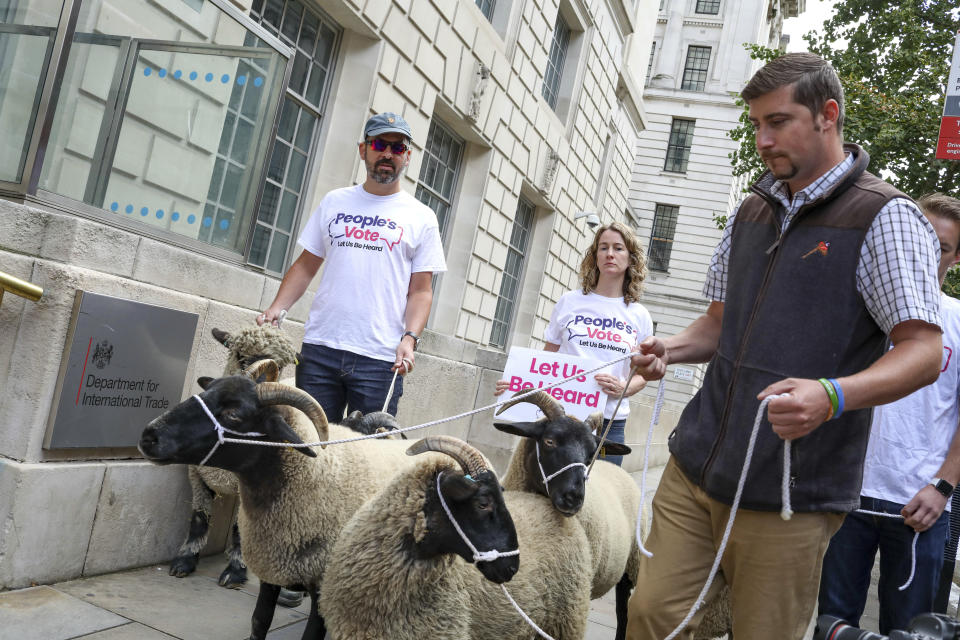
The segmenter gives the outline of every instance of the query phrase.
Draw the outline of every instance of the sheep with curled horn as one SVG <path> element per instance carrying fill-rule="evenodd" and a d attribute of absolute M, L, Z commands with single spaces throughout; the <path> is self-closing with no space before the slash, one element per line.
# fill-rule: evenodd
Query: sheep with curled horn
<path fill-rule="evenodd" d="M 414 443 L 409 452 L 442 451 L 458 460 L 464 473 L 454 470 L 449 460 L 426 460 L 394 477 L 393 482 L 367 501 L 352 517 L 336 543 L 325 575 L 320 607 L 336 640 L 423 640 L 528 640 L 536 635 L 508 601 L 498 584 L 508 581 L 509 593 L 540 628 L 557 640 L 582 640 L 586 630 L 592 572 L 591 551 L 583 528 L 576 518 L 563 517 L 544 497 L 532 493 L 505 491 L 500 499 L 500 484 L 477 450 L 450 436 L 433 436 Z M 473 552 L 463 540 L 440 504 L 440 493 L 467 538 L 476 550 L 504 552 L 519 548 L 519 570 L 516 555 L 474 564 Z"/>
<path fill-rule="evenodd" d="M 263 640 L 270 626 L 280 586 L 306 590 L 314 601 L 303 639 L 322 640 L 326 629 L 315 604 L 330 552 L 343 526 L 364 501 L 388 483 L 393 474 L 418 462 L 405 455 L 406 443 L 396 440 L 371 439 L 321 448 L 303 446 L 310 441 L 350 438 L 357 433 L 335 424 L 328 424 L 321 408 L 310 395 L 299 389 L 268 381 L 258 384 L 248 376 L 232 376 L 215 380 L 201 379 L 203 392 L 178 404 L 146 425 L 138 447 L 147 459 L 158 464 L 204 464 L 232 472 L 238 478 L 240 502 L 238 525 L 244 544 L 244 561 L 262 581 L 252 620 L 251 640 Z M 217 424 L 230 439 L 288 443 L 285 447 L 251 445 L 220 441 Z M 216 421 L 207 415 L 204 405 Z"/>
<path fill-rule="evenodd" d="M 642 502 L 639 488 L 627 472 L 617 466 L 598 458 L 587 481 L 584 465 L 588 465 L 601 441 L 594 432 L 602 423 L 602 414 L 594 413 L 585 422 L 567 415 L 561 404 L 546 392 L 540 391 L 525 398 L 511 400 L 498 410 L 498 414 L 517 403 L 528 402 L 537 406 L 545 416 L 534 422 L 494 422 L 495 429 L 521 436 L 504 477 L 504 487 L 509 491 L 523 491 L 547 496 L 558 512 L 577 519 L 585 530 L 592 549 L 593 568 L 591 598 L 598 598 L 616 586 L 617 639 L 625 638 L 627 603 L 637 575 L 639 552 L 635 537 L 636 519 Z M 606 453 L 625 456 L 632 450 L 624 444 L 605 442 Z M 572 464 L 576 464 L 547 481 L 544 479 Z"/>
<path fill-rule="evenodd" d="M 536 422 L 495 422 L 496 429 L 522 437 L 511 458 L 504 479 L 505 489 L 533 492 L 548 496 L 561 513 L 576 516 L 584 526 L 594 552 L 594 579 L 591 597 L 598 598 L 615 586 L 617 627 L 615 638 L 621 640 L 626 636 L 627 604 L 636 580 L 640 557 L 636 539 L 636 524 L 641 502 L 640 491 L 631 476 L 620 467 L 598 458 L 587 480 L 582 466 L 575 466 L 544 483 L 544 478 L 573 463 L 588 465 L 599 443 L 604 424 L 602 416 L 598 411 L 582 421 L 566 414 L 561 404 L 546 392 L 540 391 L 525 398 L 510 401 L 499 409 L 499 413 L 520 402 L 529 402 L 539 407 L 545 416 Z M 709 603 L 696 633 L 696 640 L 705 640 L 729 633 L 728 595 L 725 591 Z M 632 451 L 625 444 L 604 442 L 606 454 L 625 455 Z"/>

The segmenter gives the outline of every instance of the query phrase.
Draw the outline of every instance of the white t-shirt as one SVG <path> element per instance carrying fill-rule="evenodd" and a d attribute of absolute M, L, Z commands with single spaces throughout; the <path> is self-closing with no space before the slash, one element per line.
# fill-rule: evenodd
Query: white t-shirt
<path fill-rule="evenodd" d="M 381 360 L 395 362 L 397 345 L 405 329 L 404 316 L 411 274 L 419 272 L 442 272 L 446 269 L 436 216 L 432 210 L 405 191 L 387 196 L 372 195 L 358 185 L 330 191 L 311 216 L 297 243 L 311 253 L 324 259 L 324 271 L 306 323 L 304 342 L 326 346 Z"/>
<path fill-rule="evenodd" d="M 593 358 L 601 362 L 606 362 L 617 356 L 625 354 L 637 343 L 645 339 L 653 333 L 652 319 L 648 311 L 639 303 L 625 304 L 622 297 L 612 298 L 593 293 L 583 294 L 581 290 L 574 290 L 563 295 L 554 308 L 550 322 L 544 334 L 544 341 L 559 345 L 559 353 Z M 625 380 L 630 371 L 629 358 L 612 365 L 612 373 Z M 616 418 L 621 419 L 629 415 L 629 403 L 625 399 L 620 406 Z M 606 403 L 604 418 L 611 418 L 616 402 L 614 398 Z"/>
<path fill-rule="evenodd" d="M 906 505 L 935 476 L 943 462 L 957 427 L 960 414 L 960 312 L 960 301 L 942 294 L 941 307 L 943 322 L 943 354 L 941 372 L 937 381 L 895 402 L 875 408 L 865 464 L 862 495 Z M 951 508 L 949 499 L 945 508 Z"/>

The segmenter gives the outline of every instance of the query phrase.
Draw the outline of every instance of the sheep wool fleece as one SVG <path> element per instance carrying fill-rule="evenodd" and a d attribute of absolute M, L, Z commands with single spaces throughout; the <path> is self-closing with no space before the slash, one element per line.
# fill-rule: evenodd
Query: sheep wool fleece
<path fill-rule="evenodd" d="M 375 196 L 357 185 L 328 192 L 311 216 L 297 242 L 307 251 L 324 259 L 324 271 L 311 308 L 305 329 L 304 342 L 333 348 L 393 363 L 397 344 L 405 330 L 404 316 L 411 274 L 422 272 L 441 272 L 446 270 L 436 214 L 404 190 L 388 196 Z"/>
<path fill-rule="evenodd" d="M 475 567 L 456 556 L 447 555 L 426 559 L 415 559 L 413 545 L 424 519 L 422 511 L 428 486 L 432 486 L 439 469 L 452 467 L 451 461 L 427 463 L 394 478 L 393 484 L 368 501 L 347 524 L 331 555 L 321 594 L 320 610 L 333 637 L 348 640 L 527 640 L 536 635 L 507 601 L 499 586 L 485 579 Z M 519 571 L 506 586 L 516 601 L 541 628 L 557 640 L 580 640 L 584 636 L 589 606 L 591 559 L 586 535 L 576 519 L 562 517 L 543 496 L 508 491 L 503 494 L 517 531 L 520 553 Z"/>

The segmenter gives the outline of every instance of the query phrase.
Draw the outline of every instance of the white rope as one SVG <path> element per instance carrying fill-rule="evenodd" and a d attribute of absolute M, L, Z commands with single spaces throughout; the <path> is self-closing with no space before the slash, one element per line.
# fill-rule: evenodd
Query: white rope
<path fill-rule="evenodd" d="M 707 581 L 697 597 L 689 612 L 683 620 L 664 640 L 672 640 L 687 626 L 704 602 L 705 596 L 713 582 L 720 565 L 733 525 L 746 480 L 764 410 L 773 398 L 784 397 L 789 394 L 769 395 L 761 401 L 749 439 L 743 467 L 731 508 L 730 515 L 719 546 L 716 557 L 708 575 Z"/>
<path fill-rule="evenodd" d="M 782 497 L 781 518 L 785 521 L 789 521 L 793 514 L 791 506 L 789 488 L 790 480 L 791 458 L 791 440 L 784 440 L 784 453 L 783 470 L 781 482 L 781 493 Z"/>
<path fill-rule="evenodd" d="M 586 471 L 585 476 L 588 477 L 599 454 L 602 449 L 613 422 L 618 412 L 625 395 L 630 382 L 635 374 L 637 373 L 638 367 L 633 367 L 630 372 L 624 384 L 610 418 L 607 421 L 606 426 L 601 435 L 599 443 L 591 459 L 589 466 Z"/>
<path fill-rule="evenodd" d="M 661 378 L 658 386 L 658 390 L 652 414 L 645 445 L 640 489 L 641 495 L 641 502 L 637 519 L 635 536 L 640 552 L 648 558 L 653 557 L 653 553 L 646 549 L 642 539 L 644 505 L 646 497 L 646 477 L 648 468 L 650 447 L 654 428 L 659 422 L 659 418 L 663 403 L 666 385 L 665 380 Z M 652 512 L 651 514 L 651 524 L 652 522 Z"/>
<path fill-rule="evenodd" d="M 911 556 L 911 567 L 909 576 L 906 582 L 897 589 L 904 592 L 911 584 L 915 574 L 916 562 L 916 546 L 920 532 L 915 530 L 912 543 Z M 903 515 L 879 512 L 861 509 L 857 509 L 856 512 L 861 514 L 892 518 L 905 519 Z"/>
<path fill-rule="evenodd" d="M 381 411 L 386 412 L 393 394 L 396 379 L 399 372 L 399 366 L 395 371 L 387 392 L 383 407 Z M 409 365 L 413 363 L 407 358 L 403 358 L 401 363 L 404 369 L 405 374 L 409 372 Z"/>
<path fill-rule="evenodd" d="M 238 435 L 244 435 L 244 433 L 232 430 L 222 426 L 198 394 L 191 396 L 198 401 L 203 410 L 212 422 L 214 426 L 214 429 L 217 434 L 217 442 L 209 452 L 197 466 L 203 466 L 215 452 L 220 445 L 225 441 L 224 432 L 228 432 Z M 256 432 L 251 432 L 246 434 L 250 436 L 263 436 L 264 434 Z"/>
<path fill-rule="evenodd" d="M 465 543 L 473 553 L 474 562 L 479 562 L 484 561 L 489 562 L 502 557 L 514 556 L 519 555 L 519 549 L 503 552 L 492 550 L 481 552 L 475 547 L 463 531 L 455 519 L 444 499 L 440 486 L 440 480 L 443 474 L 442 471 L 437 474 L 436 482 L 436 486 L 440 502 L 448 518 Z M 464 476 L 469 478 L 470 476 Z"/>
<path fill-rule="evenodd" d="M 533 628 L 537 633 L 539 635 L 547 640 L 555 640 L 540 628 L 522 609 L 516 602 L 509 593 L 504 583 L 501 583 L 501 587 L 506 597 L 527 624 Z"/>
<path fill-rule="evenodd" d="M 580 371 L 573 375 L 545 386 L 531 389 L 525 393 L 519 394 L 492 404 L 451 416 L 413 426 L 376 433 L 341 439 L 295 444 L 287 442 L 277 442 L 230 438 L 223 438 L 222 442 L 239 444 L 275 447 L 315 447 L 347 443 L 363 440 L 381 438 L 438 425 L 474 415 L 488 410 L 497 408 L 505 404 L 531 396 L 538 392 L 565 384 L 570 381 L 585 375 L 596 372 L 610 365 L 632 357 L 633 353 L 628 353 L 587 371 Z"/>
<path fill-rule="evenodd" d="M 579 462 L 571 463 L 554 472 L 548 476 L 545 471 L 541 463 L 539 447 L 539 442 L 538 439 L 535 443 L 535 448 L 538 467 L 548 496 L 550 495 L 548 482 L 568 469 L 580 466 L 584 468 L 584 476 L 585 480 L 589 479 L 589 469 L 586 464 Z"/>

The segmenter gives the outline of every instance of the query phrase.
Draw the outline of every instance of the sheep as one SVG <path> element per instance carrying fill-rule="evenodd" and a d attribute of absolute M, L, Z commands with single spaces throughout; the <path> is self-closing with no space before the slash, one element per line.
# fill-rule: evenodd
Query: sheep
<path fill-rule="evenodd" d="M 324 578 L 320 607 L 336 640 L 424 640 L 527 640 L 535 634 L 510 604 L 496 583 L 503 583 L 510 575 L 490 575 L 483 561 L 470 568 L 472 556 L 437 502 L 437 474 L 443 471 L 442 493 L 449 501 L 459 497 L 447 488 L 449 461 L 426 461 L 395 476 L 392 483 L 366 502 L 349 521 L 335 545 Z M 509 582 L 511 595 L 538 626 L 557 640 L 583 639 L 586 629 L 592 574 L 591 552 L 586 533 L 577 518 L 565 518 L 542 496 L 525 492 L 505 491 L 502 496 L 514 523 L 520 554 L 519 569 Z M 466 444 L 448 436 L 435 436 L 416 442 L 410 452 L 463 450 L 473 452 L 474 465 L 464 465 L 464 471 L 492 492 L 497 486 L 495 475 L 483 467 L 481 455 Z M 474 521 L 464 508 L 450 507 L 460 525 Z M 474 546 L 481 549 L 513 550 L 514 546 L 482 545 L 479 541 Z M 473 530 L 464 525 L 469 539 Z"/>
<path fill-rule="evenodd" d="M 545 484 L 541 468 L 546 477 L 570 464 L 588 465 L 599 444 L 599 437 L 592 432 L 603 423 L 600 413 L 592 414 L 586 422 L 566 415 L 561 404 L 545 392 L 541 391 L 528 397 L 510 401 L 499 409 L 498 413 L 520 402 L 530 402 L 540 408 L 545 416 L 536 422 L 495 422 L 495 429 L 523 437 L 511 457 L 503 483 L 507 490 L 537 493 L 548 497 L 559 512 L 566 516 L 575 516 L 586 531 L 593 553 L 593 579 L 590 598 L 598 598 L 616 586 L 617 640 L 625 638 L 627 603 L 637 575 L 639 552 L 635 537 L 636 519 L 642 501 L 639 489 L 630 476 L 619 466 L 599 460 L 593 466 L 589 482 L 585 482 L 584 467 L 577 466 L 562 472 Z M 625 445 L 608 441 L 604 446 L 608 454 L 625 455 L 632 451 Z"/>
<path fill-rule="evenodd" d="M 201 379 L 202 393 L 198 396 L 223 427 L 231 430 L 230 437 L 291 443 L 289 447 L 266 447 L 227 443 L 219 444 L 217 431 L 198 400 L 189 398 L 148 423 L 140 439 L 140 450 L 148 460 L 158 464 L 180 463 L 197 464 L 209 455 L 208 464 L 235 473 L 239 481 L 240 506 L 238 524 L 244 543 L 244 561 L 262 581 L 252 621 L 251 640 L 263 640 L 270 625 L 280 585 L 308 591 L 313 604 L 303 638 L 322 640 L 326 628 L 315 604 L 330 551 L 344 524 L 369 496 L 386 484 L 397 470 L 416 464 L 405 453 L 405 442 L 365 440 L 317 450 L 298 445 L 318 437 L 323 440 L 353 437 L 357 433 L 327 421 L 320 406 L 305 391 L 271 382 L 257 384 L 247 376 L 233 376 L 215 380 Z"/>
<path fill-rule="evenodd" d="M 215 497 L 228 497 L 238 495 L 237 479 L 229 472 L 217 468 L 189 466 L 187 470 L 192 496 L 192 511 L 187 535 L 170 564 L 169 575 L 177 577 L 186 577 L 195 571 L 201 550 L 206 546 Z M 299 362 L 299 356 L 293 344 L 279 328 L 267 325 L 243 328 L 232 334 L 214 327 L 211 332 L 216 340 L 229 350 L 223 376 L 239 374 L 255 362 L 267 358 L 274 360 L 279 368 Z M 226 551 L 228 565 L 219 576 L 218 583 L 225 588 L 238 588 L 247 582 L 247 570 L 242 558 L 239 530 L 234 519 L 231 526 L 231 539 Z"/>

